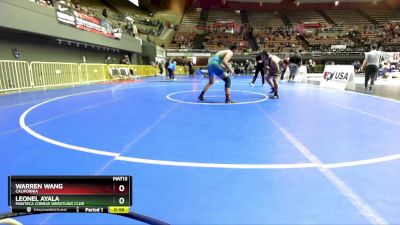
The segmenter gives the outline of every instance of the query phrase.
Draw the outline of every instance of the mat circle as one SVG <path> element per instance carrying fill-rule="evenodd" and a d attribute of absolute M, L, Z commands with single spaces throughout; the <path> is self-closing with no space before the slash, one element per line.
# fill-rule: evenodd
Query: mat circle
<path fill-rule="evenodd" d="M 251 94 L 262 96 L 262 98 L 254 101 L 249 101 L 237 102 L 234 104 L 227 104 L 223 102 L 206 102 L 208 101 L 202 102 L 197 100 L 197 98 L 193 98 L 193 101 L 185 101 L 177 99 L 174 97 L 176 96 L 183 93 L 193 93 L 197 92 L 200 93 L 200 91 L 192 90 L 189 90 L 185 91 L 181 91 L 168 94 L 166 97 L 169 100 L 185 104 L 202 105 L 236 105 L 251 104 L 263 102 L 267 100 L 268 100 L 268 95 L 262 93 L 249 91 L 237 90 L 231 90 L 231 92 L 235 93 L 235 92 Z M 223 91 L 211 90 L 213 91 L 208 91 L 208 93 L 211 92 L 225 92 Z"/>

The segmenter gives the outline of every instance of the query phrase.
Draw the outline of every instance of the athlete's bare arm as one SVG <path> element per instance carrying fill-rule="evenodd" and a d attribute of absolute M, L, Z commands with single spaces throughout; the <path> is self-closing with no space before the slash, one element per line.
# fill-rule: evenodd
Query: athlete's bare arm
<path fill-rule="evenodd" d="M 229 72 L 233 74 L 234 72 L 234 71 L 229 64 L 229 61 L 233 55 L 233 52 L 230 50 L 225 50 L 221 52 L 223 53 L 221 54 L 224 54 L 223 62 L 222 63 L 225 69 L 227 69 Z"/>

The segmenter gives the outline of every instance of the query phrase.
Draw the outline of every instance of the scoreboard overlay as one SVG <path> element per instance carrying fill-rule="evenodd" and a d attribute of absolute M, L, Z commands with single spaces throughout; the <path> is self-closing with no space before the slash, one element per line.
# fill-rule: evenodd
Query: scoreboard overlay
<path fill-rule="evenodd" d="M 110 213 L 114 213 L 118 214 L 129 213 L 132 205 L 132 176 L 9 176 L 8 179 L 8 203 L 11 208 L 12 212 L 41 213 L 59 212 Z"/>

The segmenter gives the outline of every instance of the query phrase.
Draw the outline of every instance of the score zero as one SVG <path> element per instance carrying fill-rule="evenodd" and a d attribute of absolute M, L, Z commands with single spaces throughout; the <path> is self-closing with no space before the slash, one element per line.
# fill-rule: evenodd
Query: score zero
<path fill-rule="evenodd" d="M 117 177 L 113 177 L 113 181 L 128 181 L 128 177 L 124 176 L 121 176 Z M 120 192 L 124 192 L 125 190 L 125 186 L 121 184 L 122 185 L 118 185 L 118 189 Z"/>
<path fill-rule="evenodd" d="M 125 182 L 129 180 L 130 179 L 126 176 L 115 176 L 114 178 L 113 176 L 113 181 Z M 118 191 L 120 192 L 124 192 L 126 188 L 125 185 L 121 184 L 116 186 L 118 186 Z M 118 203 L 122 205 L 125 203 L 125 199 L 124 197 L 121 197 L 118 199 Z"/>

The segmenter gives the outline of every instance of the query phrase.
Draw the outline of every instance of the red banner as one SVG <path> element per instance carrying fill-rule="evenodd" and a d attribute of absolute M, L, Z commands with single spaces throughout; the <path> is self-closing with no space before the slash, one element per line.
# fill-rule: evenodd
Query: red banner
<path fill-rule="evenodd" d="M 98 18 L 90 16 L 84 13 L 77 11 L 68 5 L 58 2 L 56 6 L 56 12 L 57 20 L 61 23 L 72 26 L 79 29 L 91 32 L 112 38 L 117 39 L 121 39 L 121 32 L 114 32 L 114 31 L 110 23 L 106 19 L 102 20 Z"/>

